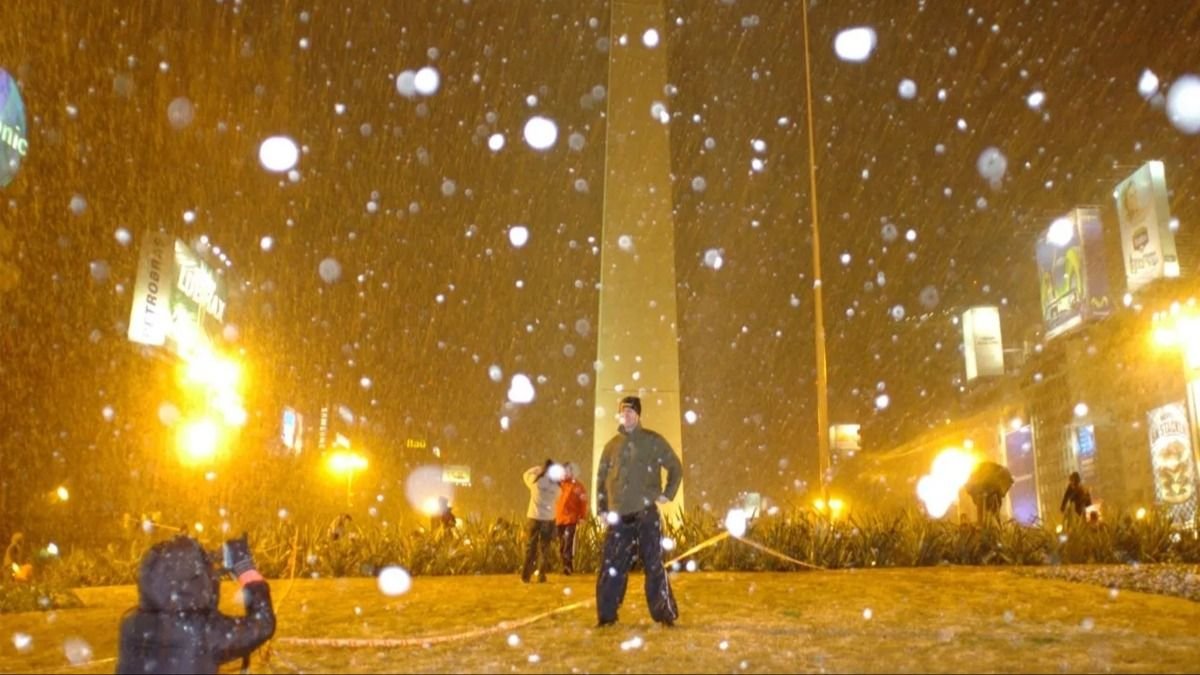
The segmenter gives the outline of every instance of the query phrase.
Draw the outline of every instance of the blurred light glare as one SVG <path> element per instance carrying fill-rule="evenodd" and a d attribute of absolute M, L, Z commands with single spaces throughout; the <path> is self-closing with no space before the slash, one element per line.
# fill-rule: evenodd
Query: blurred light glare
<path fill-rule="evenodd" d="M 219 431 L 217 426 L 211 419 L 196 419 L 188 422 L 181 426 L 178 438 L 179 448 L 185 463 L 194 464 L 202 463 L 211 460 L 216 454 L 219 438 Z"/>

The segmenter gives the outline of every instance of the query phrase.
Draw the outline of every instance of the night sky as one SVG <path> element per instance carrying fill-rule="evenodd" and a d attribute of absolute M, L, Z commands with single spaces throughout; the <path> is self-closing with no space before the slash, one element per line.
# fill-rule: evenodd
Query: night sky
<path fill-rule="evenodd" d="M 230 256 L 229 350 L 245 350 L 251 418 L 236 453 L 261 453 L 274 439 L 280 407 L 293 404 L 312 417 L 325 401 L 351 414 L 335 423 L 377 462 L 367 482 L 386 493 L 405 478 L 388 462 L 469 464 L 476 486 L 459 492 L 460 512 L 523 513 L 526 496 L 519 472 L 549 457 L 590 465 L 603 182 L 609 3 L 601 2 L 167 2 L 81 3 L 11 0 L 0 4 L 0 65 L 19 80 L 29 117 L 30 153 L 15 181 L 0 190 L 0 224 L 14 234 L 20 284 L 0 297 L 0 466 L 27 489 L 47 489 L 120 461 L 130 443 L 169 452 L 153 379 L 160 362 L 125 338 L 139 243 L 147 227 L 197 242 L 203 234 Z M 867 449 L 883 450 L 961 410 L 961 335 L 951 318 L 973 304 L 1000 305 L 1007 346 L 1036 337 L 1040 323 L 1033 251 L 1037 234 L 1074 205 L 1100 204 L 1107 229 L 1117 226 L 1111 188 L 1148 159 L 1164 160 L 1185 275 L 1196 275 L 1200 138 L 1174 127 L 1162 103 L 1172 81 L 1200 70 L 1200 2 L 815 2 L 809 10 L 832 422 L 861 422 Z M 683 406 L 699 416 L 683 430 L 688 504 L 722 509 L 744 489 L 791 501 L 815 461 L 811 251 L 802 16 L 796 1 L 669 1 L 659 49 L 667 49 Z M 260 166 L 258 144 L 275 133 L 289 135 L 304 147 L 295 181 Z M 833 49 L 835 35 L 856 25 L 873 27 L 879 42 L 865 63 L 843 62 Z M 428 66 L 441 75 L 436 93 L 409 98 L 396 91 L 396 74 Z M 544 153 L 524 143 L 521 129 L 533 114 L 555 120 L 559 140 Z M 534 378 L 537 397 L 528 405 L 507 404 L 508 379 L 519 372 Z M 977 166 L 987 148 L 999 149 L 1007 168 L 993 186 Z M 403 450 L 407 438 L 427 440 L 442 456 Z M 514 224 L 529 227 L 529 243 L 516 248 L 507 235 Z M 329 282 L 317 272 L 324 259 L 337 260 L 341 275 Z M 1158 76 L 1157 96 L 1138 93 L 1146 69 Z M 487 145 L 496 132 L 507 141 L 499 152 Z M 917 85 L 911 99 L 900 92 L 904 78 Z"/>

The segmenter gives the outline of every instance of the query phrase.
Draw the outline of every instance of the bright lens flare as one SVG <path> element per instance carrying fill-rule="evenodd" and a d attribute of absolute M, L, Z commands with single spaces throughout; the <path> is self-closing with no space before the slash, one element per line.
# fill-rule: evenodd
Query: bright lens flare
<path fill-rule="evenodd" d="M 426 499 L 420 506 L 421 511 L 426 515 L 432 517 L 440 514 L 441 510 L 438 496 L 434 496 Z"/>
<path fill-rule="evenodd" d="M 957 448 L 948 448 L 938 455 L 933 462 L 930 474 L 922 476 L 917 483 L 917 495 L 924 504 L 929 515 L 935 518 L 942 518 L 951 506 L 958 498 L 959 491 L 966 482 L 979 460 L 970 454 Z"/>
<path fill-rule="evenodd" d="M 353 452 L 336 452 L 331 454 L 328 461 L 330 469 L 336 473 L 346 473 L 364 469 L 367 467 L 367 459 Z"/>
<path fill-rule="evenodd" d="M 70 496 L 68 489 L 64 486 L 59 486 L 56 490 L 56 495 L 60 501 L 68 501 Z"/>
<path fill-rule="evenodd" d="M 218 448 L 219 432 L 217 425 L 209 419 L 200 419 L 188 422 L 181 427 L 178 438 L 179 446 L 183 460 L 189 464 L 200 464 L 212 460 L 215 456 Z"/>

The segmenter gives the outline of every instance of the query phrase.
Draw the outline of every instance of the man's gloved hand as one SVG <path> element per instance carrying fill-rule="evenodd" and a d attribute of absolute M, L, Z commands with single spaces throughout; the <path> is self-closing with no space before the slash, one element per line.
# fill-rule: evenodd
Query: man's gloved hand
<path fill-rule="evenodd" d="M 227 540 L 223 546 L 224 566 L 232 571 L 236 578 L 248 571 L 256 568 L 248 544 L 248 535 L 244 532 L 241 538 Z"/>

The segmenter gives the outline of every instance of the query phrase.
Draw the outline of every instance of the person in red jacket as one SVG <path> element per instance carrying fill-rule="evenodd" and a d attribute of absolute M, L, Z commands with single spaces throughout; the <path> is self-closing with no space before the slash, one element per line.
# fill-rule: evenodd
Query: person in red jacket
<path fill-rule="evenodd" d="M 576 479 L 577 467 L 572 463 L 566 463 L 564 476 L 560 483 L 560 492 L 555 505 L 555 515 L 564 575 L 571 575 L 573 571 L 575 536 L 578 523 L 588 515 L 588 494 L 585 487 Z"/>

